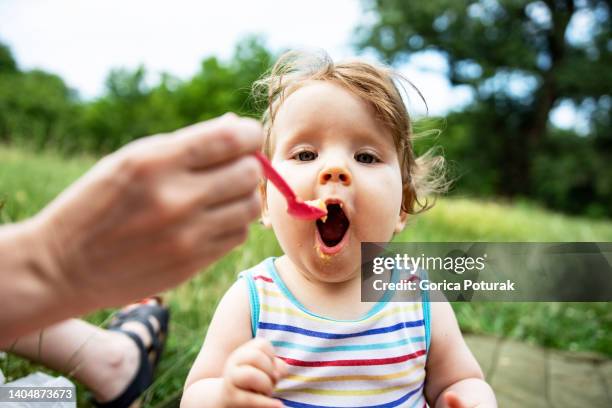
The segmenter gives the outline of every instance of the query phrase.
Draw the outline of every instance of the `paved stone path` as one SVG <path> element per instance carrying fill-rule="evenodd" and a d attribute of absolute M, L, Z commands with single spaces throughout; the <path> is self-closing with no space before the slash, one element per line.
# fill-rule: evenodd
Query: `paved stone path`
<path fill-rule="evenodd" d="M 494 388 L 500 408 L 575 408 L 579 407 L 604 408 L 612 408 L 612 361 L 591 353 L 576 353 L 556 351 L 509 340 L 497 339 L 489 336 L 466 336 L 466 341 L 480 363 L 487 380 Z"/>

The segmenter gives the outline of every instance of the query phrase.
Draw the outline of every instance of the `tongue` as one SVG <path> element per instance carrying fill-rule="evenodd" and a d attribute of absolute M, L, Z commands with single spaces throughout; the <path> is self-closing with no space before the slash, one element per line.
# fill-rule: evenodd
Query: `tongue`
<path fill-rule="evenodd" d="M 326 223 L 319 220 L 317 222 L 317 226 L 320 234 L 325 244 L 331 247 L 337 245 L 342 239 L 349 225 L 349 221 L 339 205 L 330 205 L 328 208 L 328 213 Z"/>
<path fill-rule="evenodd" d="M 346 230 L 342 223 L 338 222 L 332 222 L 329 219 L 327 222 L 319 224 L 319 230 L 321 237 L 325 242 L 326 244 L 333 243 L 333 245 L 337 244 L 342 238 Z"/>

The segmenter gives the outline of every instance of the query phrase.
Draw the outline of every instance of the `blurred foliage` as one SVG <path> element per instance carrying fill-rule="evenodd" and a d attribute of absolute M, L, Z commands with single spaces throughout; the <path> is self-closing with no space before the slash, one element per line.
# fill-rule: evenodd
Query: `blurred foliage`
<path fill-rule="evenodd" d="M 51 147 L 65 153 L 83 152 L 107 153 L 139 137 L 167 131 L 231 111 L 243 115 L 256 116 L 255 106 L 249 98 L 251 84 L 270 66 L 273 57 L 257 37 L 248 37 L 238 44 L 232 57 L 226 62 L 211 56 L 202 61 L 199 71 L 189 80 L 180 80 L 167 74 L 162 74 L 157 84 L 149 85 L 146 69 L 142 66 L 134 70 L 122 69 L 112 70 L 107 77 L 104 95 L 93 101 L 81 101 L 65 84 L 59 77 L 39 71 L 20 71 L 8 48 L 0 44 L 0 141 L 36 149 Z"/>
<path fill-rule="evenodd" d="M 146 72 L 143 66 L 133 72 L 124 69 L 112 71 L 106 81 L 107 92 L 105 96 L 85 106 L 82 125 L 85 133 L 79 138 L 83 142 L 81 146 L 90 151 L 101 152 L 111 151 L 138 137 L 168 131 L 203 120 L 215 117 L 230 111 L 243 115 L 256 116 L 256 111 L 249 97 L 251 84 L 262 75 L 272 62 L 272 56 L 257 38 L 248 38 L 237 45 L 233 57 L 227 62 L 220 61 L 215 57 L 210 57 L 202 61 L 199 72 L 192 78 L 186 81 L 181 81 L 169 75 L 162 75 L 160 83 L 153 87 L 147 87 L 146 82 Z"/>
<path fill-rule="evenodd" d="M 447 115 L 447 129 L 437 142 L 444 146 L 447 158 L 455 163 L 458 177 L 457 191 L 486 195 L 492 194 L 510 197 L 530 197 L 557 209 L 594 216 L 612 215 L 612 69 L 610 2 L 603 0 L 432 0 L 425 2 L 394 0 L 369 0 L 363 2 L 366 13 L 361 26 L 357 28 L 357 45 L 360 49 L 372 51 L 390 64 L 404 64 L 417 54 L 436 52 L 446 60 L 445 73 L 452 84 L 470 90 L 474 99 L 464 110 Z M 588 127 L 581 133 L 556 129 L 550 122 L 551 111 L 562 104 L 570 105 L 588 119 Z"/>
<path fill-rule="evenodd" d="M 468 241 L 533 242 L 612 241 L 612 222 L 591 220 L 558 214 L 527 203 L 512 206 L 492 201 L 457 198 L 443 198 L 428 213 L 410 218 L 406 229 L 394 237 L 395 242 L 445 242 Z M 199 350 L 216 306 L 225 292 L 236 279 L 237 273 L 256 264 L 268 256 L 280 256 L 282 251 L 272 231 L 254 222 L 246 242 L 188 281 L 163 295 L 172 312 L 168 342 L 154 382 L 147 392 L 143 407 L 167 407 L 179 397 L 189 369 Z M 612 303 L 571 303 L 474 302 L 452 304 L 463 333 L 490 334 L 563 350 L 598 352 L 612 358 Z M 4 209 L 0 209 L 0 223 L 23 220 L 35 214 L 59 193 L 94 164 L 96 158 L 84 155 L 67 158 L 50 150 L 40 153 L 0 146 L 0 202 L 6 202 Z M 3 362 L 0 358 L 0 367 L 10 381 L 38 370 L 49 371 L 43 367 L 36 366 L 9 353 Z M 103 327 L 112 311 L 107 309 L 88 316 L 87 320 Z M 90 406 L 85 388 L 78 384 L 78 406 Z"/>
<path fill-rule="evenodd" d="M 418 152 L 434 144 L 440 145 L 444 155 L 451 164 L 451 178 L 457 179 L 452 193 L 534 200 L 554 209 L 596 217 L 612 217 L 612 95 L 610 3 L 602 0 L 558 0 L 538 1 L 516 0 L 432 0 L 424 3 L 395 0 L 365 2 L 363 24 L 356 30 L 357 48 L 372 51 L 392 65 L 404 63 L 413 55 L 424 52 L 436 52 L 447 60 L 446 73 L 451 83 L 472 90 L 473 101 L 460 111 L 450 112 L 442 121 L 430 120 L 414 127 L 427 133 L 433 128 L 444 129 L 439 137 L 424 138 L 416 143 Z M 144 68 L 111 70 L 106 80 L 105 92 L 95 100 L 83 101 L 57 76 L 42 72 L 20 70 L 9 49 L 0 43 L 0 143 L 35 149 L 49 148 L 68 154 L 87 152 L 98 155 L 110 152 L 138 137 L 168 131 L 230 111 L 256 117 L 259 110 L 249 96 L 252 83 L 270 66 L 275 57 L 259 37 L 248 37 L 237 44 L 232 56 L 225 61 L 212 56 L 203 60 L 197 73 L 189 79 L 178 79 L 166 73 L 154 78 Z M 588 120 L 581 132 L 555 128 L 550 121 L 550 113 L 556 107 L 569 104 Z"/>
<path fill-rule="evenodd" d="M 0 141 L 18 143 L 35 147 L 40 147 L 56 145 L 63 145 L 67 142 L 66 138 L 77 130 L 79 126 L 78 120 L 81 109 L 73 93 L 58 76 L 36 70 L 28 72 L 8 71 L 0 71 Z"/>
<path fill-rule="evenodd" d="M 17 71 L 17 66 L 16 62 L 12 56 L 9 48 L 5 44 L 0 44 L 0 73 L 13 73 Z"/>

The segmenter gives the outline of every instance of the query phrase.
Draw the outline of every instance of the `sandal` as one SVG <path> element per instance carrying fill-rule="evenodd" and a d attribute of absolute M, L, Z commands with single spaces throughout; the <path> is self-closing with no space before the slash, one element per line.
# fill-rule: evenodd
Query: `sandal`
<path fill-rule="evenodd" d="M 138 306 L 126 311 L 119 311 L 106 329 L 121 332 L 133 340 L 139 350 L 140 358 L 140 365 L 133 380 L 121 394 L 113 400 L 103 403 L 93 402 L 97 407 L 114 408 L 124 408 L 132 406 L 141 396 L 153 382 L 153 373 L 163 351 L 168 330 L 169 310 L 163 306 L 160 297 L 143 299 Z M 147 348 L 140 337 L 133 332 L 121 327 L 128 322 L 139 322 L 148 330 L 151 340 L 151 345 Z M 149 319 L 153 316 L 160 325 L 157 333 Z M 150 360 L 151 352 L 156 354 L 152 363 Z M 149 304 L 149 300 L 155 300 L 158 304 Z"/>
<path fill-rule="evenodd" d="M 168 308 L 164 307 L 161 297 L 157 296 L 153 296 L 145 298 L 138 302 L 139 305 L 126 311 L 122 310 L 117 313 L 107 328 L 109 330 L 119 331 L 123 333 L 127 331 L 121 328 L 124 324 L 129 321 L 142 323 L 147 329 L 150 335 L 152 341 L 147 351 L 148 354 L 155 351 L 155 359 L 152 366 L 156 366 L 163 351 L 168 330 L 169 314 Z M 149 319 L 150 317 L 154 317 L 159 324 L 159 328 L 157 334 Z M 155 304 L 149 304 L 151 300 L 155 301 Z"/>

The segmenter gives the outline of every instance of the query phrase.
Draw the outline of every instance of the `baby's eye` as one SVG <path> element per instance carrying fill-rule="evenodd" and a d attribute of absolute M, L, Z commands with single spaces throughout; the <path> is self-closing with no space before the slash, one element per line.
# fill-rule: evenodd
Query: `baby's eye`
<path fill-rule="evenodd" d="M 318 155 L 314 152 L 306 150 L 299 152 L 293 156 L 293 160 L 294 159 L 301 161 L 311 161 L 316 159 Z"/>
<path fill-rule="evenodd" d="M 379 162 L 379 159 L 377 157 L 370 153 L 358 153 L 356 154 L 355 155 L 355 160 L 361 163 L 369 164 L 373 164 L 374 163 Z"/>

